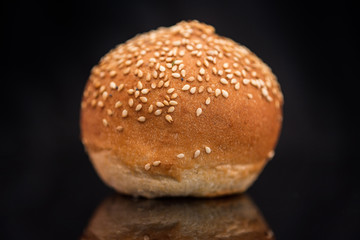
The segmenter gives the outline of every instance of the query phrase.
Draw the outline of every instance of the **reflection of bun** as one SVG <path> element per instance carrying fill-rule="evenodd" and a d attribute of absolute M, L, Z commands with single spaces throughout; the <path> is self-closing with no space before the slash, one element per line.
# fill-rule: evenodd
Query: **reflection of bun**
<path fill-rule="evenodd" d="M 272 232 L 267 225 L 260 212 L 247 196 L 237 196 L 215 199 L 157 199 L 153 200 L 137 199 L 117 195 L 109 198 L 104 201 L 96 211 L 91 220 L 83 235 L 82 240 L 123 239 L 260 239 L 274 239 Z"/>
<path fill-rule="evenodd" d="M 246 48 L 226 38 L 216 35 L 212 27 L 195 21 L 191 21 L 139 35 L 114 49 L 102 58 L 99 64 L 94 67 L 84 92 L 81 115 L 82 140 L 93 163 L 101 178 L 108 184 L 120 192 L 149 197 L 164 196 L 215 196 L 245 191 L 257 177 L 272 154 L 280 131 L 282 115 L 282 94 L 275 77 L 267 65 Z"/>

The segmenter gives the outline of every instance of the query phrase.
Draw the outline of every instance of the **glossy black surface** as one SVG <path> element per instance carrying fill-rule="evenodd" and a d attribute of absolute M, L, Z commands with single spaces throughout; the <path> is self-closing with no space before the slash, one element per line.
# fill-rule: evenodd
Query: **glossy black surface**
<path fill-rule="evenodd" d="M 360 193 L 358 185 L 358 144 L 359 140 L 358 91 L 356 87 L 359 61 L 356 54 L 355 25 L 356 7 L 344 1 L 317 5 L 303 2 L 282 4 L 268 1 L 235 2 L 219 1 L 168 1 L 164 2 L 144 1 L 111 2 L 103 1 L 97 3 L 73 1 L 12 1 L 1 3 L 2 42 L 1 47 L 1 114 L 1 198 L 0 239 L 79 239 L 102 200 L 114 194 L 97 177 L 79 140 L 79 113 L 82 91 L 92 66 L 111 48 L 141 32 L 162 26 L 168 26 L 184 19 L 197 19 L 215 26 L 217 32 L 245 45 L 270 65 L 279 80 L 285 96 L 283 129 L 275 156 L 248 192 L 277 239 L 359 239 Z"/>

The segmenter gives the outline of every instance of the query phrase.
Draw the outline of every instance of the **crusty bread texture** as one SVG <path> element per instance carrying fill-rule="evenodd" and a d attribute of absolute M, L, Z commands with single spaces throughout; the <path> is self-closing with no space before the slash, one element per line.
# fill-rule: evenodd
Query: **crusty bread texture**
<path fill-rule="evenodd" d="M 180 23 L 168 28 L 162 28 L 139 35 L 118 46 L 103 57 L 98 65 L 93 68 L 84 92 L 81 107 L 81 123 L 82 141 L 97 171 L 104 182 L 120 192 L 148 197 L 169 196 L 217 196 L 245 191 L 257 177 L 269 159 L 273 157 L 282 122 L 282 109 L 283 99 L 280 87 L 271 69 L 249 50 L 229 39 L 217 35 L 213 27 L 194 21 Z"/>

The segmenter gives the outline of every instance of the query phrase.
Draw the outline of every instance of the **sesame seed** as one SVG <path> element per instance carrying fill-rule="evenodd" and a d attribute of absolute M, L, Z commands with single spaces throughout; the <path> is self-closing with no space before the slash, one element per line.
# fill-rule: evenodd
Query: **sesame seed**
<path fill-rule="evenodd" d="M 251 99 L 253 98 L 253 95 L 250 93 L 248 93 L 247 96 L 250 100 Z"/>
<path fill-rule="evenodd" d="M 177 93 L 173 93 L 171 96 L 171 99 L 175 99 L 179 96 L 178 95 Z"/>
<path fill-rule="evenodd" d="M 153 78 L 157 79 L 156 78 L 158 77 L 158 73 L 155 69 L 152 73 Z"/>
<path fill-rule="evenodd" d="M 211 152 L 211 151 L 210 147 L 206 146 L 205 147 L 205 152 L 208 154 L 212 153 Z"/>
<path fill-rule="evenodd" d="M 151 90 L 147 89 L 142 89 L 141 92 L 141 93 L 145 95 Z"/>
<path fill-rule="evenodd" d="M 100 108 L 104 107 L 104 105 L 102 101 L 98 101 L 97 105 L 99 106 L 97 107 L 102 107 Z"/>
<path fill-rule="evenodd" d="M 102 119 L 103 125 L 106 127 L 109 125 L 107 120 L 106 119 Z"/>
<path fill-rule="evenodd" d="M 240 88 L 240 83 L 238 83 L 240 82 L 236 83 L 234 87 L 235 87 L 236 90 L 239 90 Z"/>
<path fill-rule="evenodd" d="M 144 167 L 147 172 L 149 170 L 151 166 L 150 163 L 147 163 L 147 165 L 146 163 Z"/>
<path fill-rule="evenodd" d="M 165 95 L 165 99 L 168 101 L 170 101 L 170 99 L 169 95 Z"/>
<path fill-rule="evenodd" d="M 141 98 L 140 96 L 140 101 L 144 103 L 145 103 L 149 100 L 147 98 L 142 96 Z"/>
<path fill-rule="evenodd" d="M 175 90 L 175 88 L 169 88 L 167 91 L 168 94 L 170 94 L 174 92 Z"/>
<path fill-rule="evenodd" d="M 174 106 L 178 104 L 177 101 L 172 100 L 168 103 L 173 106 Z"/>
<path fill-rule="evenodd" d="M 159 107 L 164 107 L 164 104 L 161 102 L 156 102 L 156 106 Z"/>
<path fill-rule="evenodd" d="M 130 96 L 132 94 L 136 91 L 133 89 L 128 89 L 127 92 Z"/>
<path fill-rule="evenodd" d="M 131 97 L 128 101 L 128 104 L 131 108 L 133 106 L 134 102 L 134 101 Z"/>
<path fill-rule="evenodd" d="M 175 65 L 171 68 L 172 72 L 176 72 L 178 67 L 179 66 Z"/>
<path fill-rule="evenodd" d="M 187 81 L 191 82 L 195 80 L 196 79 L 192 76 L 188 78 Z"/>
<path fill-rule="evenodd" d="M 230 73 L 225 76 L 229 79 L 231 79 L 233 76 L 233 74 Z M 231 69 L 230 68 L 230 70 L 231 70 Z"/>
<path fill-rule="evenodd" d="M 128 111 L 124 109 L 122 112 L 122 117 L 124 118 L 128 116 Z"/>
<path fill-rule="evenodd" d="M 181 75 L 182 77 L 186 77 L 186 70 L 184 69 L 181 70 Z"/>
<path fill-rule="evenodd" d="M 121 84 L 119 85 L 117 90 L 120 91 L 124 88 L 124 84 Z"/>
<path fill-rule="evenodd" d="M 182 63 L 184 61 L 182 60 L 175 60 L 174 63 L 176 65 L 178 65 Z"/>
<path fill-rule="evenodd" d="M 219 76 L 222 76 L 223 72 L 224 71 L 219 69 L 217 73 Z"/>
<path fill-rule="evenodd" d="M 244 78 L 243 80 L 243 84 L 246 85 L 250 83 L 250 79 L 248 79 Z"/>
<path fill-rule="evenodd" d="M 100 93 L 103 93 L 105 91 L 106 87 L 105 86 L 101 86 L 99 90 Z"/>
<path fill-rule="evenodd" d="M 200 86 L 198 90 L 199 93 L 202 93 L 204 90 L 204 86 Z"/>
<path fill-rule="evenodd" d="M 200 150 L 196 150 L 194 153 L 194 158 L 197 158 L 200 154 Z"/>
<path fill-rule="evenodd" d="M 172 76 L 175 78 L 180 78 L 180 74 L 178 73 L 172 73 Z"/>
<path fill-rule="evenodd" d="M 160 109 L 157 110 L 153 113 L 157 116 L 159 116 L 162 112 L 162 110 Z"/>
<path fill-rule="evenodd" d="M 181 153 L 177 155 L 177 159 L 178 157 L 179 159 L 184 158 L 185 155 L 182 153 Z"/>
<path fill-rule="evenodd" d="M 142 104 L 138 104 L 135 109 L 135 111 L 140 111 L 142 108 Z"/>
<path fill-rule="evenodd" d="M 118 132 L 122 132 L 124 128 L 121 126 L 117 126 L 116 129 Z"/>
<path fill-rule="evenodd" d="M 202 108 L 198 108 L 196 111 L 196 116 L 200 116 L 202 113 Z"/>
<path fill-rule="evenodd" d="M 232 70 L 229 68 L 227 69 L 225 69 L 224 72 L 229 74 L 229 72 L 230 74 Z"/>
<path fill-rule="evenodd" d="M 164 84 L 165 89 L 166 88 L 169 87 L 170 81 L 166 81 Z"/>
<path fill-rule="evenodd" d="M 137 67 L 139 67 L 145 62 L 141 59 L 137 61 L 136 66 Z"/>
<path fill-rule="evenodd" d="M 129 67 L 125 69 L 124 68 L 123 74 L 126 75 L 130 73 L 131 68 Z"/>
<path fill-rule="evenodd" d="M 204 81 L 203 80 L 201 75 L 197 75 L 197 80 L 200 82 Z"/>
<path fill-rule="evenodd" d="M 190 88 L 190 86 L 191 85 L 187 84 L 183 86 L 182 90 L 185 91 L 189 90 Z"/>
<path fill-rule="evenodd" d="M 136 90 L 134 95 L 136 99 L 140 94 L 140 91 Z"/>
<path fill-rule="evenodd" d="M 138 81 L 137 86 L 137 88 L 141 90 L 143 87 L 143 85 L 141 81 Z"/>
<path fill-rule="evenodd" d="M 132 61 L 131 60 L 127 60 L 125 63 L 126 67 L 127 66 L 131 65 Z"/>
<path fill-rule="evenodd" d="M 229 66 L 229 64 L 228 63 L 224 63 L 223 66 L 223 68 L 228 68 Z"/>
<path fill-rule="evenodd" d="M 210 97 L 208 97 L 205 102 L 206 105 L 209 105 L 211 101 Z"/>
<path fill-rule="evenodd" d="M 233 78 L 232 80 L 231 78 L 231 84 L 236 84 L 237 83 L 237 79 Z"/>
<path fill-rule="evenodd" d="M 200 68 L 199 73 L 200 75 L 204 75 L 205 73 L 205 69 L 204 68 Z"/>
<path fill-rule="evenodd" d="M 153 109 L 153 105 L 151 104 L 148 109 L 148 112 L 151 113 L 152 113 Z"/>
<path fill-rule="evenodd" d="M 211 87 L 208 87 L 207 90 L 208 93 L 212 93 L 213 91 Z"/>
<path fill-rule="evenodd" d="M 209 67 L 209 63 L 205 58 L 204 63 L 204 65 L 205 67 Z"/>
<path fill-rule="evenodd" d="M 166 120 L 170 123 L 174 122 L 173 121 L 172 117 L 170 117 L 172 116 L 167 114 L 165 117 Z"/>
<path fill-rule="evenodd" d="M 236 76 L 241 77 L 241 75 L 240 71 L 236 70 L 238 71 L 235 71 L 234 73 Z"/>
<path fill-rule="evenodd" d="M 217 74 L 217 70 L 216 67 L 214 67 L 212 68 L 212 72 L 215 76 Z"/>
<path fill-rule="evenodd" d="M 225 78 L 221 78 L 220 81 L 220 83 L 224 84 L 222 85 L 227 85 L 228 83 L 228 82 Z"/>
<path fill-rule="evenodd" d="M 115 77 L 117 74 L 117 72 L 113 70 L 111 71 L 110 71 L 109 75 L 110 73 L 110 77 Z"/>
<path fill-rule="evenodd" d="M 111 89 L 116 89 L 117 86 L 116 86 L 115 82 L 112 81 L 112 83 L 111 81 L 109 85 Z"/>
<path fill-rule="evenodd" d="M 175 108 L 176 107 L 173 106 L 169 107 L 169 108 L 167 112 L 170 113 L 174 112 Z"/>
<path fill-rule="evenodd" d="M 199 68 L 202 64 L 200 60 L 197 60 L 196 64 Z"/>
<path fill-rule="evenodd" d="M 155 166 L 155 167 L 160 165 L 161 163 L 161 161 L 154 161 L 152 165 Z"/>
<path fill-rule="evenodd" d="M 105 90 L 102 94 L 103 99 L 106 100 L 108 96 L 107 90 L 106 92 Z"/>
<path fill-rule="evenodd" d="M 269 95 L 268 92 L 269 91 L 265 88 L 267 87 L 263 87 L 261 90 L 263 96 L 265 96 L 265 97 Z"/>
<path fill-rule="evenodd" d="M 163 80 L 162 80 L 158 82 L 157 87 L 160 88 L 163 86 L 164 82 Z"/>
<path fill-rule="evenodd" d="M 228 98 L 229 97 L 229 93 L 225 90 L 221 90 L 222 92 L 223 97 Z"/>
<path fill-rule="evenodd" d="M 216 89 L 215 92 L 215 96 L 217 97 L 221 94 L 221 90 L 220 89 Z"/>
<path fill-rule="evenodd" d="M 180 64 L 178 69 L 181 70 L 184 68 L 184 64 Z"/>
<path fill-rule="evenodd" d="M 152 83 L 151 84 L 151 88 L 154 89 L 156 88 L 156 83 L 154 82 Z"/>
<path fill-rule="evenodd" d="M 137 120 L 140 122 L 145 122 L 146 118 L 144 116 L 140 116 Z"/>
<path fill-rule="evenodd" d="M 196 87 L 192 87 L 190 90 L 190 93 L 193 94 L 196 92 Z"/>
<path fill-rule="evenodd" d="M 113 115 L 113 111 L 111 109 L 107 109 L 107 113 L 110 117 L 111 116 Z"/>
<path fill-rule="evenodd" d="M 161 65 L 159 68 L 160 71 L 163 72 L 166 70 L 164 66 Z"/>

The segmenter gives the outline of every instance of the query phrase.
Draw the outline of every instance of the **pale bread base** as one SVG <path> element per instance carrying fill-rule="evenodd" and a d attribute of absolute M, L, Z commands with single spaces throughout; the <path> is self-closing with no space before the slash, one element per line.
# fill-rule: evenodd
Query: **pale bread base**
<path fill-rule="evenodd" d="M 266 162 L 265 160 L 256 164 L 219 165 L 214 168 L 200 168 L 188 170 L 182 170 L 180 180 L 175 179 L 171 177 L 154 175 L 150 172 L 143 169 L 131 169 L 122 163 L 120 159 L 109 151 L 105 150 L 97 152 L 88 152 L 95 168 L 103 181 L 110 186 L 119 192 L 135 196 L 141 196 L 149 198 L 168 196 L 185 196 L 210 197 L 238 193 L 246 191 L 249 186 L 254 182 L 262 170 Z"/>

